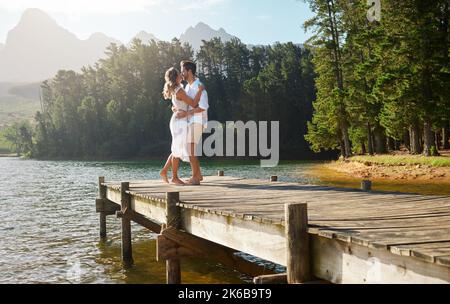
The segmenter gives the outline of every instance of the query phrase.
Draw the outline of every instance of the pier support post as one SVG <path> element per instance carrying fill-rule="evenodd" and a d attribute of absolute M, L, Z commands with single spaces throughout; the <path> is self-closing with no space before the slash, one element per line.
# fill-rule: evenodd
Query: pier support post
<path fill-rule="evenodd" d="M 104 240 L 107 238 L 106 225 L 106 214 L 103 212 L 101 212 L 99 216 L 100 226 L 100 237 L 103 241 Z"/>
<path fill-rule="evenodd" d="M 287 280 L 288 284 L 304 283 L 311 280 L 310 265 L 310 257 L 309 240 L 308 227 L 307 204 L 285 204 L 285 227 L 287 259 Z"/>
<path fill-rule="evenodd" d="M 103 212 L 99 212 L 100 233 L 100 237 L 102 240 L 106 239 L 107 235 L 106 228 L 106 212 L 102 211 Z M 101 185 L 105 182 L 105 177 L 102 176 L 98 178 L 98 195 L 99 199 L 106 199 L 106 186 Z"/>
<path fill-rule="evenodd" d="M 286 284 L 287 282 L 287 274 L 285 273 L 280 273 L 282 274 L 277 274 L 263 275 L 256 277 L 253 279 L 253 283 L 256 284 Z"/>
<path fill-rule="evenodd" d="M 129 265 L 133 263 L 132 250 L 131 227 L 131 220 L 125 217 L 121 217 L 122 229 L 122 259 L 125 264 Z M 131 209 L 131 199 L 130 195 L 125 192 L 129 190 L 129 182 L 121 182 L 121 213 L 125 213 L 127 209 Z"/>
<path fill-rule="evenodd" d="M 372 182 L 369 180 L 363 180 L 361 183 L 361 189 L 364 191 L 371 191 L 372 189 Z"/>
<path fill-rule="evenodd" d="M 274 176 L 276 175 L 272 176 L 271 176 L 270 180 L 272 181 L 270 182 L 277 182 L 278 180 L 278 176 Z"/>
<path fill-rule="evenodd" d="M 166 208 L 166 228 L 172 227 L 178 229 L 179 229 L 181 216 L 181 209 L 176 205 L 179 201 L 179 192 L 169 192 L 165 194 L 167 203 Z M 181 274 L 180 259 L 168 259 L 166 262 L 166 276 L 167 284 L 181 284 Z"/>
<path fill-rule="evenodd" d="M 224 175 L 224 171 L 220 170 L 219 170 L 217 174 L 218 176 L 223 177 Z"/>

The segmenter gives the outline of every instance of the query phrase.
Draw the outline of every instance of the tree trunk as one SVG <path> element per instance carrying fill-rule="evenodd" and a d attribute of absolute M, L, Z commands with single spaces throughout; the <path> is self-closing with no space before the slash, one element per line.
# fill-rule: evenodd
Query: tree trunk
<path fill-rule="evenodd" d="M 339 33 L 337 27 L 335 4 L 333 0 L 327 1 L 327 4 L 329 27 L 331 34 L 333 53 L 332 59 L 334 64 L 334 70 L 336 81 L 337 87 L 342 93 L 344 90 L 344 83 L 342 69 L 342 65 L 341 52 L 339 40 Z M 347 113 L 346 113 L 343 99 L 341 98 L 340 102 L 339 115 L 340 126 L 344 148 L 344 158 L 347 158 L 351 156 L 351 146 L 348 131 Z"/>
<path fill-rule="evenodd" d="M 432 129 L 431 127 L 431 123 L 428 119 L 424 124 L 424 128 L 423 133 L 424 142 L 423 147 L 424 145 L 423 154 L 426 156 L 433 156 L 437 155 L 437 149 L 434 143 L 435 142 Z"/>
<path fill-rule="evenodd" d="M 409 130 L 405 130 L 404 135 L 404 143 L 405 147 L 409 150 L 411 150 L 410 139 L 410 134 Z"/>
<path fill-rule="evenodd" d="M 365 142 L 364 140 L 361 140 L 361 154 L 364 155 L 367 153 L 366 149 Z"/>
<path fill-rule="evenodd" d="M 395 150 L 395 146 L 394 139 L 390 137 L 387 138 L 387 143 L 388 151 L 393 151 Z"/>
<path fill-rule="evenodd" d="M 434 132 L 433 130 L 434 140 L 434 144 L 436 147 L 437 151 L 439 151 L 440 147 L 440 141 L 441 143 L 440 136 L 439 132 Z"/>
<path fill-rule="evenodd" d="M 345 119 L 346 118 L 341 117 L 340 124 L 342 134 L 342 138 L 344 145 L 344 158 L 347 158 L 351 156 L 351 146 L 348 131 L 348 125 Z"/>
<path fill-rule="evenodd" d="M 442 58 L 445 58 L 445 61 L 442 66 L 448 66 L 450 60 L 448 55 L 449 41 L 449 13 L 450 15 L 449 8 L 449 2 L 446 0 L 444 9 L 442 11 L 443 13 L 441 17 L 441 25 L 440 30 L 442 33 L 442 38 L 443 38 L 441 42 Z M 450 149 L 449 139 L 450 125 L 450 120 L 447 120 L 443 128 L 442 133 L 442 143 L 443 149 Z"/>
<path fill-rule="evenodd" d="M 341 137 L 340 140 L 340 145 L 341 155 L 344 159 L 345 157 L 345 147 L 344 147 L 345 145 L 343 140 L 342 139 Z"/>
<path fill-rule="evenodd" d="M 450 149 L 449 136 L 449 124 L 448 121 L 442 130 L 442 145 L 443 149 Z"/>
<path fill-rule="evenodd" d="M 368 141 L 368 147 L 369 155 L 373 156 L 374 155 L 374 151 L 373 136 L 371 127 L 370 123 L 367 123 L 367 127 Z"/>
<path fill-rule="evenodd" d="M 419 154 L 423 151 L 422 150 L 420 143 L 420 133 L 418 123 L 413 123 L 410 127 L 410 154 L 416 155 L 414 154 Z"/>
<path fill-rule="evenodd" d="M 386 145 L 386 137 L 383 131 L 384 131 L 380 126 L 376 126 L 374 130 L 375 146 L 375 152 L 378 154 L 383 154 L 387 152 Z"/>

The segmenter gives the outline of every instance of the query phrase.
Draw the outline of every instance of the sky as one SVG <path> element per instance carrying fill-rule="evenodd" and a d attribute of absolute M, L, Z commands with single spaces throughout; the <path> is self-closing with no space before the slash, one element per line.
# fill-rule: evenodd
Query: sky
<path fill-rule="evenodd" d="M 303 22 L 311 17 L 312 13 L 307 4 L 300 0 L 151 0 L 0 0 L 0 43 L 5 43 L 8 31 L 12 29 L 19 21 L 21 15 L 26 8 L 39 8 L 46 12 L 62 26 L 76 35 L 81 39 L 87 39 L 92 33 L 100 32 L 124 42 L 129 42 L 139 31 L 144 30 L 163 40 L 169 40 L 175 37 L 179 37 L 189 26 L 194 26 L 199 22 L 203 22 L 215 29 L 224 28 L 227 32 L 240 38 L 246 44 L 270 44 L 276 42 L 286 42 L 303 43 L 308 37 L 302 26 Z"/>

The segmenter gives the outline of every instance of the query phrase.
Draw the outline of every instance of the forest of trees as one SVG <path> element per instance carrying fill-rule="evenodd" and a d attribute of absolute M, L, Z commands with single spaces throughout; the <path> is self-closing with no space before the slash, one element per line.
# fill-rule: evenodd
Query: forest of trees
<path fill-rule="evenodd" d="M 282 158 L 307 158 L 314 151 L 339 151 L 344 158 L 356 154 L 371 154 L 406 149 L 412 154 L 437 155 L 440 149 L 449 149 L 450 87 L 448 8 L 448 0 L 382 0 L 381 21 L 369 22 L 367 16 L 367 0 L 303 0 L 310 4 L 315 16 L 304 24 L 314 34 L 304 47 L 289 43 L 249 48 L 237 39 L 224 43 L 217 38 L 205 43 L 196 55 L 191 47 L 176 40 L 145 45 L 136 39 L 130 47 L 110 45 L 107 59 L 100 60 L 95 66 L 84 68 L 81 73 L 61 70 L 52 80 L 42 83 L 42 110 L 35 115 L 36 125 L 17 124 L 8 130 L 10 140 L 20 152 L 39 158 L 63 157 L 68 158 L 119 158 L 159 156 L 169 151 L 170 143 L 169 120 L 171 115 L 170 102 L 162 100 L 163 75 L 166 69 L 173 66 L 178 67 L 181 59 L 195 58 L 199 66 L 199 76 L 207 87 L 210 104 L 209 119 L 220 121 L 280 121 L 280 145 Z"/>
<path fill-rule="evenodd" d="M 381 0 L 381 21 L 369 22 L 367 17 L 368 7 L 365 1 L 333 0 L 307 0 L 315 16 L 305 23 L 305 27 L 314 31 L 315 35 L 307 42 L 313 50 L 316 77 L 317 98 L 314 103 L 314 118 L 308 125 L 308 140 L 314 150 L 341 148 L 341 155 L 346 157 L 356 153 L 383 153 L 405 147 L 412 154 L 437 155 L 439 148 L 448 149 L 450 107 L 449 30 L 448 26 L 449 14 L 449 0 Z"/>
<path fill-rule="evenodd" d="M 35 116 L 36 123 L 34 127 L 24 123 L 19 123 L 9 129 L 7 136 L 18 152 L 37 158 L 125 158 L 159 156 L 166 155 L 170 150 L 171 139 L 169 125 L 171 114 L 171 102 L 163 100 L 162 93 L 165 70 L 173 66 L 178 67 L 182 59 L 194 58 L 192 48 L 175 39 L 171 42 L 153 42 L 148 45 L 135 40 L 130 47 L 111 45 L 107 52 L 107 59 L 100 60 L 95 66 L 83 68 L 82 72 L 61 71 L 51 80 L 42 84 L 42 109 Z M 307 121 L 312 118 L 312 103 L 315 98 L 313 65 L 310 52 L 291 43 L 249 48 L 237 39 L 224 43 L 219 39 L 213 39 L 203 45 L 195 57 L 198 64 L 198 75 L 206 86 L 210 101 L 209 119 L 221 122 L 242 120 L 269 121 L 280 121 L 280 142 L 282 157 L 313 156 L 305 139 Z"/>

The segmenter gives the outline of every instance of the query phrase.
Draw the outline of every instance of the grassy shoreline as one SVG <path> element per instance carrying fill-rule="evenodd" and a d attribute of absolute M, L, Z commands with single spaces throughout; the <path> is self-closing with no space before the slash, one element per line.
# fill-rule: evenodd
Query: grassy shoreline
<path fill-rule="evenodd" d="M 368 179 L 379 182 L 386 183 L 412 183 L 421 184 L 450 185 L 450 157 L 433 157 L 429 158 L 422 156 L 400 155 L 379 155 L 377 156 L 356 156 L 349 159 L 326 163 L 321 166 L 323 172 L 317 171 L 317 175 L 323 179 L 331 178 L 337 180 L 357 180 Z"/>
<path fill-rule="evenodd" d="M 15 153 L 9 153 L 11 154 L 5 153 L 7 154 L 3 153 L 0 153 L 0 157 L 21 157 L 19 156 Z"/>
<path fill-rule="evenodd" d="M 367 165 L 372 164 L 390 166 L 421 165 L 435 167 L 450 167 L 450 157 L 443 156 L 433 157 L 427 157 L 419 155 L 377 155 L 373 156 L 354 156 L 346 161 L 363 163 Z"/>
<path fill-rule="evenodd" d="M 320 180 L 324 185 L 338 186 L 348 188 L 359 188 L 362 180 L 368 179 L 374 182 L 373 189 L 376 191 L 389 191 L 409 193 L 417 193 L 425 195 L 441 195 L 450 196 L 450 167 L 448 164 L 450 157 L 440 157 L 428 159 L 422 156 L 398 155 L 380 155 L 376 156 L 356 156 L 346 160 L 341 160 L 325 163 L 312 169 L 312 174 Z"/>

